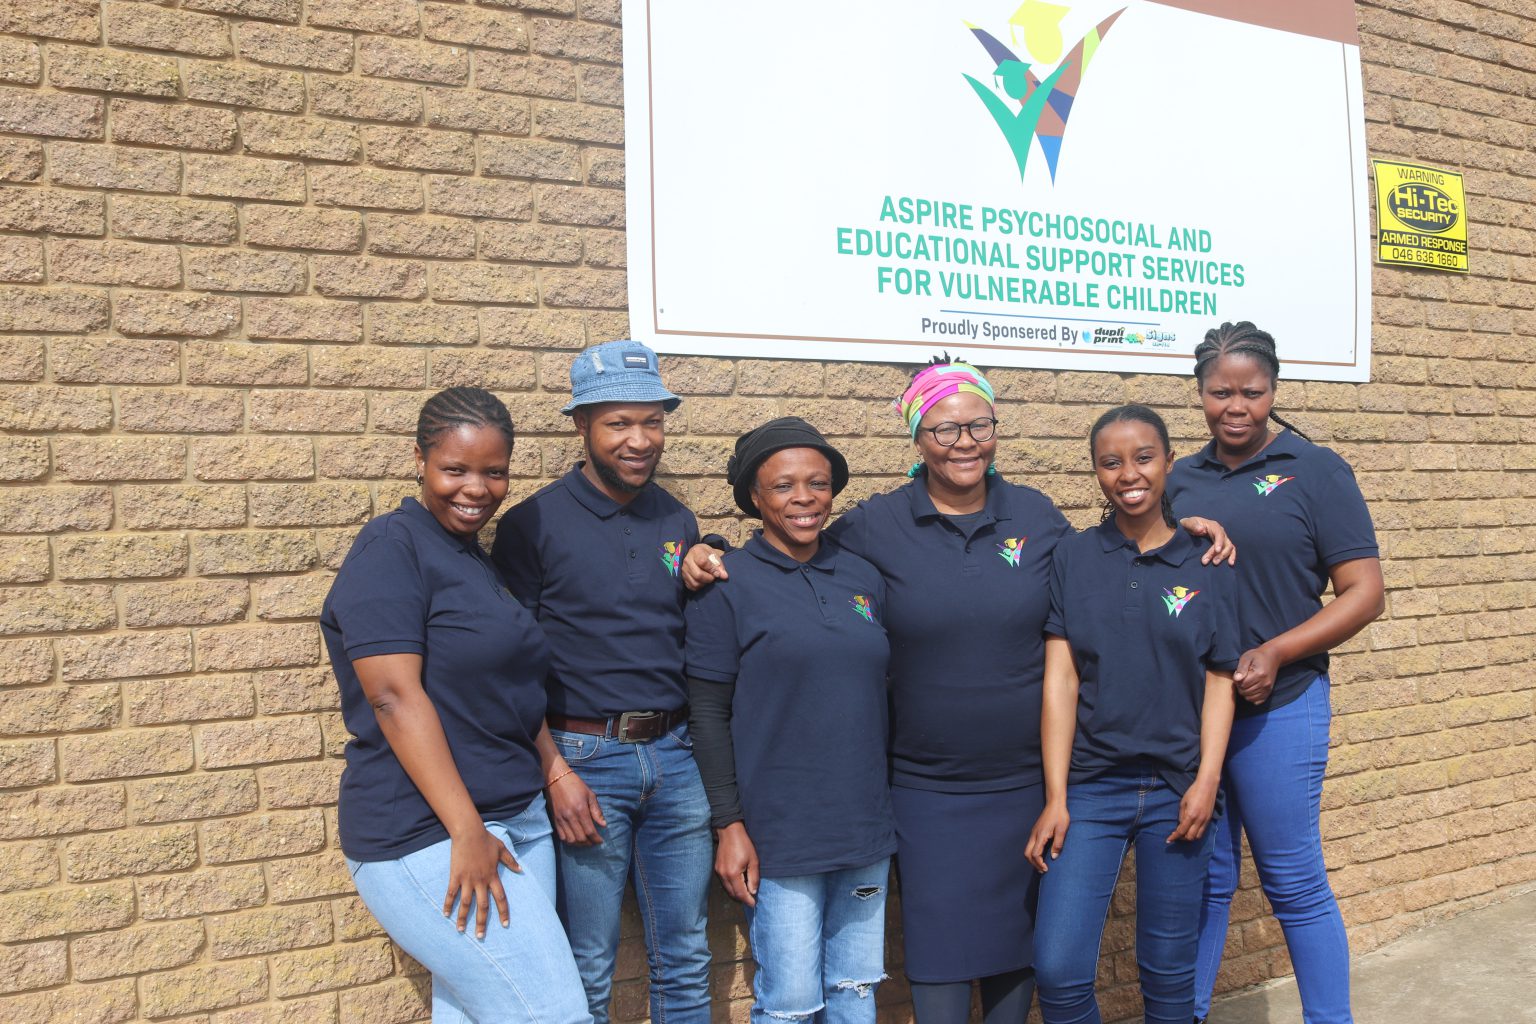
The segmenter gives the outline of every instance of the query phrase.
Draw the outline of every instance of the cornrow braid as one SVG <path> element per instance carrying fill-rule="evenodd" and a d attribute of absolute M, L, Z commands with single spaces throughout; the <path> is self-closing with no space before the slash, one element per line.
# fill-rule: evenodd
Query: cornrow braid
<path fill-rule="evenodd" d="M 1220 327 L 1209 329 L 1194 352 L 1195 361 L 1194 376 L 1203 388 L 1206 373 L 1221 357 L 1229 355 L 1244 355 L 1256 360 L 1267 368 L 1272 386 L 1278 382 L 1280 370 L 1275 341 L 1272 335 L 1248 321 L 1224 322 Z M 1306 440 L 1312 439 L 1272 409 L 1268 418 Z"/>
<path fill-rule="evenodd" d="M 506 406 L 493 393 L 477 387 L 455 387 L 441 391 L 426 401 L 419 414 L 416 432 L 416 444 L 423 454 L 427 453 L 443 433 L 463 427 L 491 427 L 499 431 L 506 441 L 510 452 L 515 442 L 515 429 Z"/>
<path fill-rule="evenodd" d="M 1108 410 L 1097 420 L 1091 430 L 1089 441 L 1091 462 L 1097 437 L 1105 427 L 1118 422 L 1138 422 L 1153 427 L 1167 454 L 1172 455 L 1171 439 L 1165 422 L 1157 412 L 1146 406 L 1138 404 L 1128 404 Z M 1177 525 L 1171 501 L 1165 488 L 1160 504 L 1164 521 L 1170 528 Z M 1113 504 L 1106 498 L 1103 503 L 1102 523 L 1111 519 L 1115 511 Z"/>

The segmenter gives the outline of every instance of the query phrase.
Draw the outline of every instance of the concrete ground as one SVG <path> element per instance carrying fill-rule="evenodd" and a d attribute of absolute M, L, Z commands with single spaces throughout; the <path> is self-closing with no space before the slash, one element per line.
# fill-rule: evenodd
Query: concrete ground
<path fill-rule="evenodd" d="M 1352 976 L 1352 1003 L 1357 1024 L 1536 1024 L 1536 891 L 1408 935 L 1355 960 Z M 1216 1000 L 1209 1018 L 1210 1024 L 1300 1024 L 1302 1017 L 1294 979 Z"/>

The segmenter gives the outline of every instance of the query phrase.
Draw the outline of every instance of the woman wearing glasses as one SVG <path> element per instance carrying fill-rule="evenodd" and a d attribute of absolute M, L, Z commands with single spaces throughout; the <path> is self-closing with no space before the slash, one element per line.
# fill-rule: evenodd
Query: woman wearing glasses
<path fill-rule="evenodd" d="M 895 403 L 920 457 L 906 485 L 861 502 L 831 525 L 825 535 L 879 568 L 887 589 L 884 624 L 890 637 L 892 804 L 896 822 L 906 971 L 919 1024 L 963 1024 L 969 1016 L 972 980 L 979 979 L 986 1024 L 1024 1024 L 1033 994 L 1033 926 L 1038 875 L 1023 857 L 1031 826 L 1044 806 L 1039 742 L 1044 643 L 1052 549 L 1072 529 L 1050 499 L 1035 489 L 1005 480 L 993 471 L 997 423 L 992 386 L 976 367 L 944 357 L 921 369 Z M 691 587 L 728 576 L 697 547 L 683 573 Z M 1212 524 L 1189 519 L 1184 527 L 1203 534 Z M 1215 548 L 1226 557 L 1225 538 L 1216 527 Z"/>

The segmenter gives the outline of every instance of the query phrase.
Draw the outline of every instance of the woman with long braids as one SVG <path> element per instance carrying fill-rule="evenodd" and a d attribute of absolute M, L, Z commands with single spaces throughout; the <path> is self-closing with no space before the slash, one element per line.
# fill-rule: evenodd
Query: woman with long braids
<path fill-rule="evenodd" d="M 1023 857 L 1029 829 L 1044 805 L 1039 742 L 1044 640 L 1052 550 L 1072 529 L 1047 495 L 994 473 L 998 421 L 991 384 L 979 368 L 945 356 L 918 370 L 895 405 L 919 458 L 905 485 L 862 501 L 828 526 L 825 536 L 879 568 L 887 589 L 883 621 L 889 637 L 891 800 L 896 824 L 905 964 L 918 1024 L 963 1024 L 969 1018 L 973 982 L 978 981 L 985 1024 L 1024 1024 L 1034 995 L 1036 873 Z M 704 548 L 694 547 L 685 559 L 683 574 L 691 589 L 730 575 Z M 1211 532 L 1215 543 L 1206 558 L 1228 557 L 1229 547 L 1219 525 L 1198 519 L 1182 524 L 1192 533 Z"/>
<path fill-rule="evenodd" d="M 1195 1016 L 1200 1021 L 1207 1012 L 1225 941 L 1231 899 L 1237 884 L 1242 834 L 1246 833 L 1261 883 L 1286 937 L 1307 1024 L 1346 1024 L 1352 1020 L 1349 999 L 1349 957 L 1345 927 L 1326 875 L 1319 825 L 1321 790 L 1327 762 L 1330 718 L 1328 651 L 1356 634 L 1384 610 L 1384 587 L 1373 523 L 1351 469 L 1336 453 L 1313 443 L 1273 411 L 1280 368 L 1274 338 L 1248 321 L 1212 328 L 1195 351 L 1195 378 L 1212 442 L 1176 463 L 1168 487 L 1177 513 L 1218 517 L 1243 552 L 1237 590 L 1242 653 L 1234 677 L 1239 698 L 1223 779 L 1227 810 L 1219 822 L 1201 923 Z M 1321 596 L 1330 583 L 1336 597 L 1324 606 Z"/>
<path fill-rule="evenodd" d="M 554 851 L 535 739 L 543 727 L 549 651 L 540 627 L 509 592 L 476 538 L 506 496 L 514 429 L 504 404 L 486 390 L 459 386 L 427 400 L 418 417 L 415 452 L 420 496 L 369 522 L 358 534 L 323 606 L 320 623 L 338 685 L 349 740 L 339 794 L 339 834 L 347 863 L 362 900 L 392 938 L 433 975 L 434 1022 L 591 1024 L 582 985 L 555 908 Z M 500 925 L 487 925 L 492 902 Z"/>

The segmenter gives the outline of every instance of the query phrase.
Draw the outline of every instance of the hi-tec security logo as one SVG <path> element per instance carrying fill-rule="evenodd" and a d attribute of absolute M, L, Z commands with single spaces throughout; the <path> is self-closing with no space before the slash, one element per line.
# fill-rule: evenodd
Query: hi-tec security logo
<path fill-rule="evenodd" d="M 1009 19 L 1011 38 L 1017 46 L 1020 34 L 1033 66 L 1049 66 L 1061 60 L 1042 82 L 1031 69 L 1031 62 L 1022 60 L 1007 46 L 981 27 L 966 23 L 995 64 L 991 74 L 998 88 L 989 87 L 969 74 L 964 76 L 1006 137 L 1022 181 L 1033 143 L 1038 142 L 1054 184 L 1065 131 L 1080 87 L 1106 33 L 1124 11 L 1124 7 L 1105 18 L 1077 42 L 1065 59 L 1060 59 L 1064 44 L 1060 23 L 1070 8 L 1037 0 L 1026 0 Z"/>

